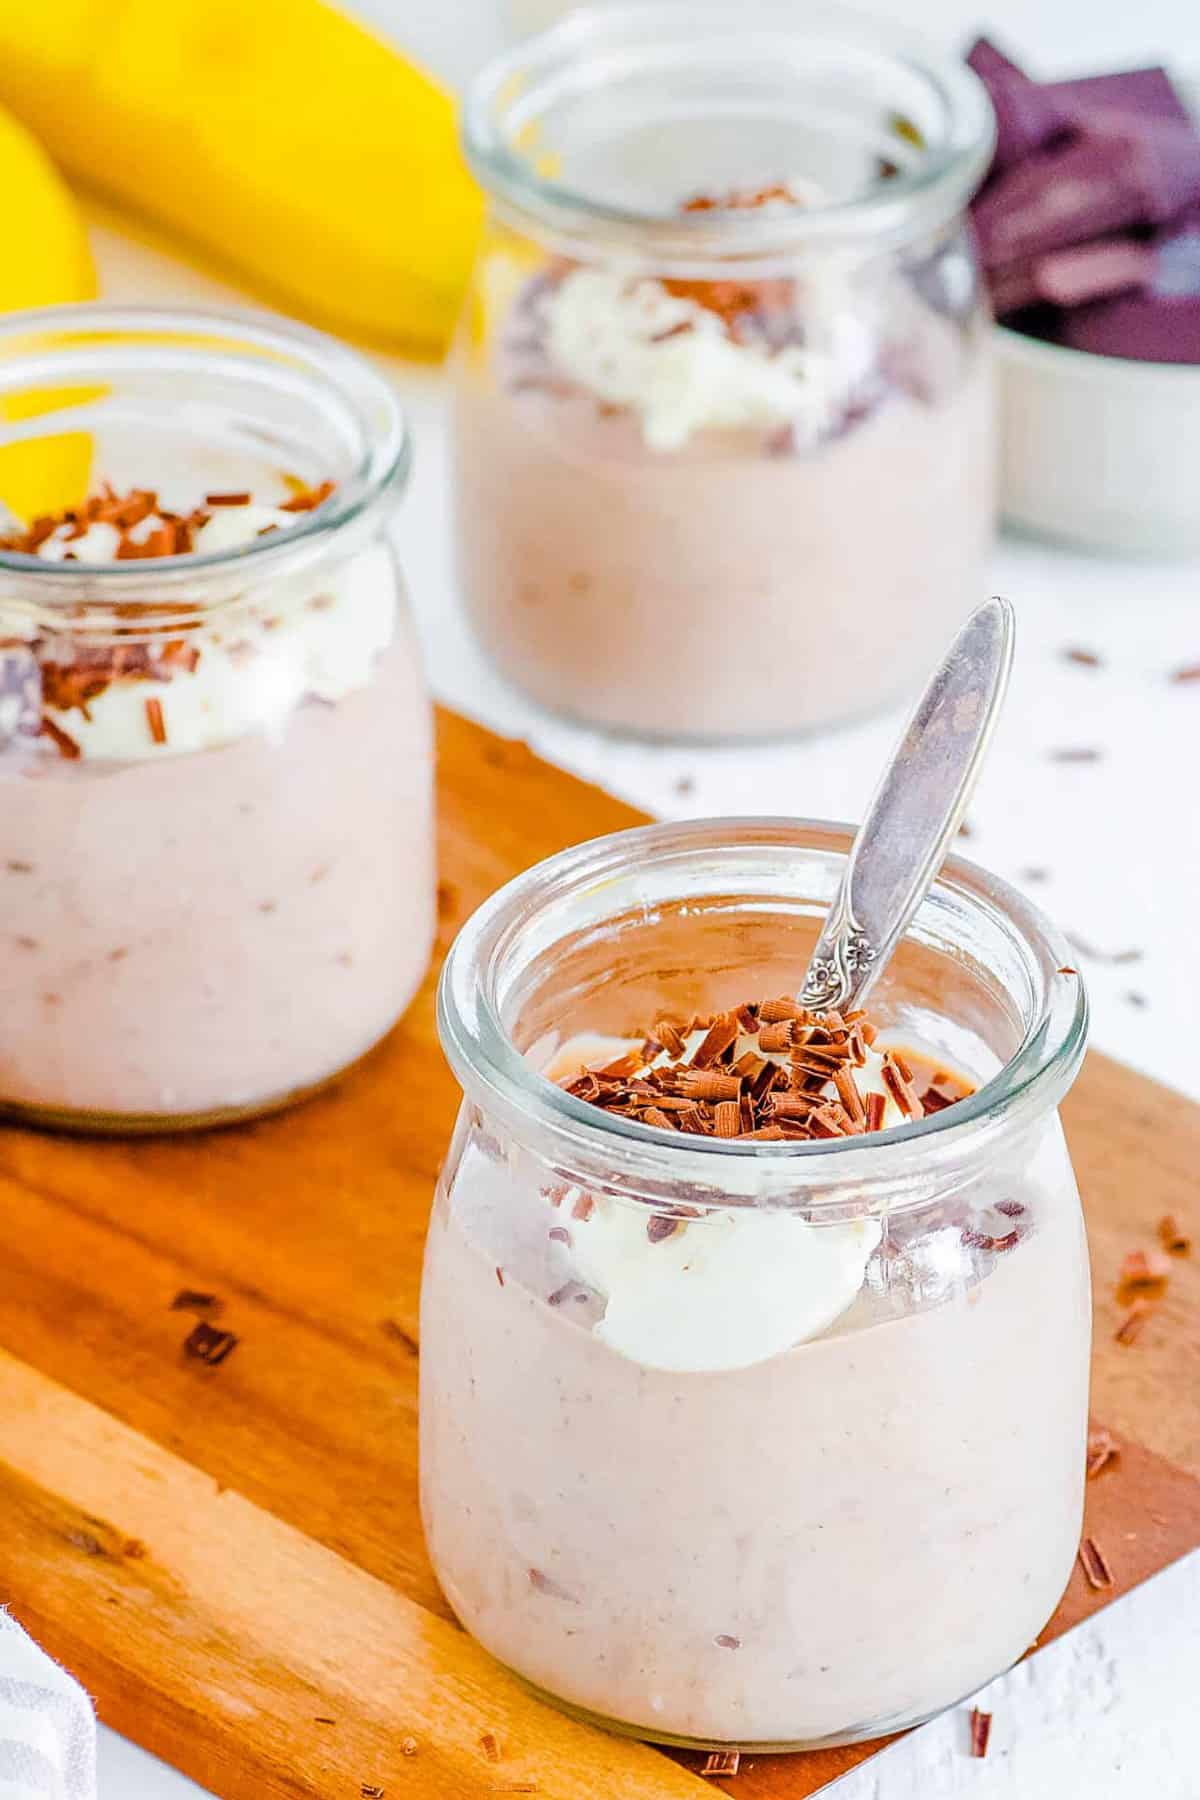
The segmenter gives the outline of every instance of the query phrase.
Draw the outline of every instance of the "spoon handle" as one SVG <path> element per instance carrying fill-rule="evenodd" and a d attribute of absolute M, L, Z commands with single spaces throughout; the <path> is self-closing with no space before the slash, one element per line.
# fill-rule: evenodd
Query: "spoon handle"
<path fill-rule="evenodd" d="M 861 824 L 805 976 L 799 1000 L 808 1008 L 846 1010 L 859 1004 L 885 964 L 939 870 L 962 819 L 993 732 L 1008 681 L 1013 651 L 1013 613 L 1010 604 L 997 596 L 976 609 L 963 625 L 918 703 Z"/>

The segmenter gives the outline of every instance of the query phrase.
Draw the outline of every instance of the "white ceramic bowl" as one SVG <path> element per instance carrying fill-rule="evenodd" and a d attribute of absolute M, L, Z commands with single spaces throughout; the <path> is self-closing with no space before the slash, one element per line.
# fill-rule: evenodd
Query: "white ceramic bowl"
<path fill-rule="evenodd" d="M 1000 451 L 1001 510 L 1008 523 L 1063 542 L 1134 555 L 1186 556 L 1200 553 L 1200 366 L 1143 363 L 1055 346 L 996 326 Z"/>

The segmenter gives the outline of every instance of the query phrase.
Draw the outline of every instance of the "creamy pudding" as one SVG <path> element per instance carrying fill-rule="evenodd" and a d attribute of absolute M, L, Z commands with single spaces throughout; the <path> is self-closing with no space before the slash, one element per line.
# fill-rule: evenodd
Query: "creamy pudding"
<path fill-rule="evenodd" d="M 991 389 L 982 326 L 942 316 L 894 279 L 881 293 L 865 279 L 672 283 L 599 269 L 554 267 L 529 279 L 494 328 L 499 343 L 490 361 L 464 354 L 457 395 L 456 498 L 462 592 L 476 632 L 503 674 L 546 707 L 598 725 L 654 736 L 751 737 L 807 730 L 874 708 L 910 687 L 983 585 L 992 521 Z"/>
<path fill-rule="evenodd" d="M 700 1746 L 797 1748 L 872 1736 L 919 1721 L 969 1693 L 1025 1653 L 1061 1598 L 1079 1544 L 1085 1467 L 1090 1313 L 1086 1249 L 1075 1183 L 1051 1097 L 1079 1048 L 1078 977 L 1045 960 L 1046 1063 L 1034 1064 L 1014 1032 L 1019 1014 L 963 960 L 905 944 L 884 981 L 880 1015 L 806 1013 L 788 997 L 733 1004 L 738 958 L 766 975 L 805 960 L 795 932 L 802 903 L 768 899 L 767 876 L 807 896 L 828 851 L 786 855 L 787 827 L 707 824 L 626 834 L 567 854 L 502 891 L 463 932 L 443 976 L 440 1028 L 467 1097 L 439 1186 L 426 1252 L 421 1325 L 421 1504 L 432 1564 L 459 1619 L 501 1661 L 557 1703 L 633 1735 Z M 1004 968 L 1007 926 L 988 944 L 967 905 L 952 928 Z M 509 1051 L 493 1035 L 501 1017 L 513 1036 Z M 691 1010 L 707 990 L 718 1008 Z"/>
<path fill-rule="evenodd" d="M 319 524 L 333 487 L 280 483 L 276 494 L 213 492 L 172 508 L 154 491 L 101 489 L 85 505 L 10 533 L 0 551 L 30 561 L 19 590 L 29 605 L 7 607 L 0 779 L 4 794 L 1 1102 L 48 1121 L 124 1128 L 202 1122 L 273 1107 L 327 1080 L 379 1040 L 407 1004 L 425 972 L 433 925 L 430 713 L 393 552 L 378 537 L 340 547 L 293 570 L 286 551 L 296 527 Z M 40 604 L 39 565 L 85 584 L 92 571 L 169 569 L 173 586 L 109 604 L 102 588 L 81 586 L 72 605 Z M 250 556 L 270 542 L 283 556 L 235 580 L 218 605 L 203 599 L 214 557 Z M 194 561 L 197 591 L 178 582 Z"/>

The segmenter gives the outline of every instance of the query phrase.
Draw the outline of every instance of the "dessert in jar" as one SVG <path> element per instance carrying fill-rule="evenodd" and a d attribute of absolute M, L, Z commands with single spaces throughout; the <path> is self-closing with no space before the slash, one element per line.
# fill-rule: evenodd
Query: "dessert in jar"
<path fill-rule="evenodd" d="M 1090 1312 L 1085 1234 L 1056 1107 L 1083 1055 L 1086 1001 L 1055 933 L 1013 890 L 968 864 L 949 863 L 874 991 L 869 1015 L 805 1014 L 792 998 L 851 841 L 845 830 L 785 822 L 740 821 L 648 827 L 568 851 L 510 884 L 474 915 L 449 955 L 440 996 L 440 1032 L 465 1094 L 427 1240 L 421 1319 L 421 1481 L 424 1524 L 434 1567 L 457 1616 L 495 1656 L 557 1704 L 633 1735 L 700 1746 L 796 1748 L 868 1737 L 918 1721 L 969 1693 L 1023 1654 L 1058 1603 L 1078 1547 L 1085 1470 Z"/>
<path fill-rule="evenodd" d="M 329 1080 L 386 1034 L 424 977 L 433 932 L 431 716 L 401 577 L 386 528 L 406 476 L 409 440 L 391 391 L 358 357 L 315 333 L 254 318 L 91 307 L 13 316 L 0 329 L 0 791 L 3 795 L 0 1106 L 50 1124 L 117 1130 L 176 1128 L 271 1110 Z"/>
<path fill-rule="evenodd" d="M 658 737 L 747 738 L 809 730 L 876 708 L 914 684 L 981 587 L 993 520 L 992 419 L 985 306 L 963 209 L 991 151 L 992 118 L 985 94 L 969 69 L 919 59 L 905 42 L 832 10 L 758 19 L 744 9 L 651 6 L 581 14 L 484 71 L 465 108 L 466 149 L 493 202 L 456 351 L 455 505 L 461 588 L 475 632 L 503 675 L 546 708 L 601 727 Z"/>

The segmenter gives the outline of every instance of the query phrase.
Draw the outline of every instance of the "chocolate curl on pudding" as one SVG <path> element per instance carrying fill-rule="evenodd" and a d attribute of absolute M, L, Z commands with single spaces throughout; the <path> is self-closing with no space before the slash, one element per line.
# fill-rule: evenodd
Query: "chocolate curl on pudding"
<path fill-rule="evenodd" d="M 603 1111 L 674 1133 L 732 1139 L 791 1141 L 857 1136 L 882 1129 L 889 1099 L 903 1121 L 944 1110 L 974 1091 L 968 1083 L 912 1052 L 872 1050 L 878 1032 L 865 1012 L 811 1012 L 786 998 L 748 1002 L 728 1012 L 682 1020 L 659 1019 L 636 1046 L 600 1065 L 587 1065 L 561 1080 L 567 1092 Z"/>

